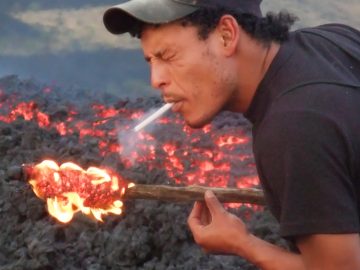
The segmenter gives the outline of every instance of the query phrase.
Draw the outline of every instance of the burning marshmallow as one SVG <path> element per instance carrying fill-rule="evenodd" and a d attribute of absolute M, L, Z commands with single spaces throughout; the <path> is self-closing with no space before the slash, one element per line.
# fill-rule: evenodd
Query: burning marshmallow
<path fill-rule="evenodd" d="M 49 213 L 61 222 L 65 223 L 70 222 L 76 212 L 82 212 L 87 215 L 92 216 L 102 222 L 102 216 L 110 213 L 120 215 L 122 211 L 123 202 L 121 201 L 125 193 L 127 188 L 135 185 L 128 182 L 119 175 L 107 169 L 103 169 L 95 167 L 91 167 L 85 170 L 76 164 L 69 162 L 58 165 L 55 161 L 49 160 L 45 160 L 40 163 L 35 165 L 29 164 L 24 166 L 31 185 L 35 194 L 41 199 L 46 200 Z"/>

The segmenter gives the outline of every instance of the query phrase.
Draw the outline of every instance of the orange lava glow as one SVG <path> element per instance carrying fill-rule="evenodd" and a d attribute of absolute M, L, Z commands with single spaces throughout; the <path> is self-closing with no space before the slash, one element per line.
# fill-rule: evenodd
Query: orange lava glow
<path fill-rule="evenodd" d="M 95 152 L 105 159 L 111 155 L 111 158 L 118 157 L 121 164 L 125 169 L 132 169 L 139 165 L 144 166 L 150 174 L 153 170 L 161 170 L 172 182 L 184 185 L 205 185 L 215 187 L 259 187 L 259 182 L 251 149 L 251 138 L 247 129 L 243 130 L 239 127 L 226 127 L 216 128 L 211 124 L 207 125 L 201 129 L 191 129 L 180 116 L 167 114 L 157 120 L 155 124 L 158 129 L 158 133 L 152 133 L 146 129 L 138 133 L 132 134 L 131 130 L 145 113 L 142 109 L 129 109 L 132 107 L 110 106 L 95 104 L 87 107 L 85 111 L 70 105 L 61 111 L 61 117 L 54 116 L 33 101 L 24 102 L 17 99 L 16 95 L 7 95 L 0 89 L 0 121 L 10 123 L 19 119 L 36 123 L 39 128 L 55 131 L 59 136 L 71 136 L 77 140 L 79 144 L 86 144 L 90 139 Z M 52 95 L 54 91 L 49 87 L 42 90 L 47 95 Z M 67 196 L 63 195 L 57 201 L 68 201 Z M 131 134 L 123 138 L 118 137 L 120 133 Z"/>
<path fill-rule="evenodd" d="M 108 170 L 94 167 L 90 167 L 86 170 L 73 163 L 64 163 L 59 166 L 55 161 L 49 160 L 45 160 L 40 163 L 32 167 L 27 167 L 28 178 L 35 194 L 41 199 L 46 200 L 49 213 L 59 221 L 65 223 L 70 222 L 77 211 L 93 217 L 102 222 L 102 216 L 112 213 L 118 215 L 122 214 L 122 208 L 123 204 L 121 199 L 125 192 L 126 188 L 133 185 L 128 183 L 118 175 Z"/>
<path fill-rule="evenodd" d="M 231 136 L 227 135 L 229 136 L 222 136 L 217 139 L 216 144 L 220 147 L 222 147 L 228 145 L 233 145 L 246 143 L 248 142 L 248 138 L 237 137 L 235 136 Z"/>

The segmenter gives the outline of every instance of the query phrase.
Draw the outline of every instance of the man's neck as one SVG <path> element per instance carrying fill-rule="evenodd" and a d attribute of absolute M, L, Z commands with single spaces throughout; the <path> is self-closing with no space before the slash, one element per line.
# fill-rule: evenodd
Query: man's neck
<path fill-rule="evenodd" d="M 237 103 L 235 111 L 242 112 L 246 112 L 249 107 L 259 85 L 263 79 L 280 48 L 280 44 L 273 42 L 266 46 L 254 40 L 250 40 L 249 43 L 244 46 L 242 46 L 242 50 L 239 57 L 239 82 Z"/>

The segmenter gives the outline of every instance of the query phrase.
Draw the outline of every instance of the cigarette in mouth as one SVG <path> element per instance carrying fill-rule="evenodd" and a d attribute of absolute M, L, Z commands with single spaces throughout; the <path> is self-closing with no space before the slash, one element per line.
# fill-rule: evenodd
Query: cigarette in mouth
<path fill-rule="evenodd" d="M 152 122 L 158 118 L 171 108 L 174 104 L 172 103 L 167 103 L 164 105 L 155 112 L 149 116 L 136 126 L 134 127 L 134 131 L 138 132 L 138 131 L 142 129 Z"/>

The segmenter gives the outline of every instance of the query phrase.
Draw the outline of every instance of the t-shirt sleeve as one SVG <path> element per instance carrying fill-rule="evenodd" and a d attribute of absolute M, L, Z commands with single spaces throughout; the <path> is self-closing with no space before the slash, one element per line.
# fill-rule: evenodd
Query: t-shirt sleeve
<path fill-rule="evenodd" d="M 351 140 L 347 135 L 341 124 L 333 119 L 312 111 L 302 112 L 292 111 L 285 113 L 274 114 L 263 125 L 254 150 L 258 166 L 261 172 L 260 176 L 264 182 L 265 192 L 273 209 L 278 209 L 277 217 L 280 223 L 280 232 L 283 237 L 293 237 L 303 235 L 322 233 L 357 233 L 359 229 L 359 218 L 356 191 L 351 174 L 351 160 L 352 152 Z"/>

